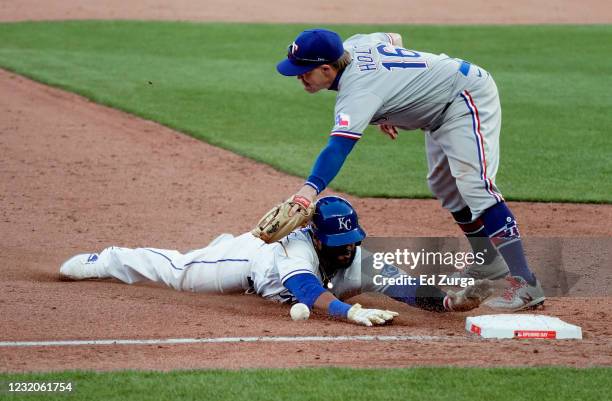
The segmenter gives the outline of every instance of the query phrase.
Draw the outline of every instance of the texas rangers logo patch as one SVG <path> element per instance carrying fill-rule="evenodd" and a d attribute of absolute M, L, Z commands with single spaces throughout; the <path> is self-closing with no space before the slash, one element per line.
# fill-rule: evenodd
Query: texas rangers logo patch
<path fill-rule="evenodd" d="M 350 126 L 350 117 L 348 114 L 340 113 L 335 117 L 335 122 L 336 126 L 344 128 L 349 128 Z"/>

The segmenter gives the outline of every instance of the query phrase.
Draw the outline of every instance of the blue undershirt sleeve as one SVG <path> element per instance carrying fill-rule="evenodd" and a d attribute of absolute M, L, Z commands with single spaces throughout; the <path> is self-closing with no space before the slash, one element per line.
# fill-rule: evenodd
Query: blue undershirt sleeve
<path fill-rule="evenodd" d="M 304 273 L 295 275 L 286 280 L 283 284 L 298 300 L 301 303 L 305 304 L 311 309 L 319 296 L 326 291 L 315 275 L 308 273 Z"/>
<path fill-rule="evenodd" d="M 444 301 L 446 294 L 436 286 L 426 285 L 418 285 L 392 285 L 385 288 L 382 293 L 398 301 L 408 304 L 408 305 L 435 312 L 445 312 Z"/>
<path fill-rule="evenodd" d="M 320 153 L 307 180 L 306 184 L 311 186 L 318 191 L 316 193 L 321 193 L 339 172 L 344 162 L 357 141 L 353 139 L 337 136 L 331 136 L 326 147 Z"/>

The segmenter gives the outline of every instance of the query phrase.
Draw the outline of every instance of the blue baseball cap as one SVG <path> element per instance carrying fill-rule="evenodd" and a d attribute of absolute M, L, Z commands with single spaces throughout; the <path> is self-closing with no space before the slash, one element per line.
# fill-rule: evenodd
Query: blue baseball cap
<path fill-rule="evenodd" d="M 288 54 L 286 59 L 277 64 L 277 71 L 281 74 L 287 76 L 295 76 L 303 74 L 312 70 L 323 64 L 330 64 L 338 60 L 344 52 L 343 44 L 339 35 L 335 32 L 324 29 L 317 28 L 303 31 L 288 48 Z"/>

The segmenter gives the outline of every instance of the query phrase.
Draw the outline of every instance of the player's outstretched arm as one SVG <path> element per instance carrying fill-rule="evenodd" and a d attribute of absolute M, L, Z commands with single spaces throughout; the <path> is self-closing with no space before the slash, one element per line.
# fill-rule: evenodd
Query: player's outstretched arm
<path fill-rule="evenodd" d="M 398 301 L 423 309 L 435 312 L 462 312 L 471 310 L 476 308 L 489 297 L 493 293 L 491 280 L 477 280 L 474 285 L 469 286 L 459 291 L 451 291 L 445 292 L 435 286 L 419 285 L 414 288 L 404 285 L 395 285 L 385 287 L 381 292 Z"/>
<path fill-rule="evenodd" d="M 394 317 L 400 315 L 396 312 L 387 310 L 361 308 L 363 307 L 359 304 L 350 305 L 339 300 L 328 291 L 324 291 L 315 301 L 314 308 L 320 311 L 327 313 L 332 316 L 345 318 L 354 323 L 366 326 L 370 326 L 384 324 L 389 321 L 393 320 Z"/>
<path fill-rule="evenodd" d="M 360 304 L 350 305 L 339 300 L 322 286 L 318 279 L 313 274 L 306 273 L 293 276 L 284 282 L 284 286 L 297 298 L 299 302 L 306 304 L 310 309 L 314 309 L 322 313 L 326 313 L 331 316 L 344 318 L 354 323 L 366 326 L 371 326 L 385 323 L 392 320 L 398 313 L 393 311 L 374 309 L 368 309 L 362 308 Z"/>
<path fill-rule="evenodd" d="M 474 284 L 456 292 L 452 291 L 445 292 L 436 286 L 430 285 L 403 283 L 401 278 L 407 276 L 407 273 L 393 265 L 385 264 L 380 270 L 374 270 L 371 257 L 366 257 L 362 263 L 362 278 L 364 292 L 374 292 L 383 294 L 397 301 L 402 302 L 414 307 L 434 312 L 447 312 L 468 311 L 476 308 L 492 294 L 492 282 L 488 280 L 477 280 Z M 376 284 L 372 277 L 379 274 L 386 278 L 387 282 Z M 403 284 L 386 284 L 390 281 Z M 362 249 L 362 253 L 371 253 Z"/>

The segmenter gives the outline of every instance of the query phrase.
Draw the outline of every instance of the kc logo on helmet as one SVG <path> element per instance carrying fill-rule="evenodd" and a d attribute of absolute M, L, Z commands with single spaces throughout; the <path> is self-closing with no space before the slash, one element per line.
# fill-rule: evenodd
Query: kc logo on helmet
<path fill-rule="evenodd" d="M 352 229 L 352 223 L 350 219 L 347 220 L 346 217 L 339 217 L 338 219 L 339 225 L 339 229 L 342 230 L 347 230 L 347 231 Z"/>

